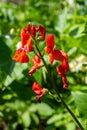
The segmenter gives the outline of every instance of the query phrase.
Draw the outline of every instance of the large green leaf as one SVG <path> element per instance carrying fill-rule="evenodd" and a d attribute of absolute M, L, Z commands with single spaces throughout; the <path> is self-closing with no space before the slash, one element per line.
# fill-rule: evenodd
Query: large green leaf
<path fill-rule="evenodd" d="M 78 91 L 79 92 L 74 92 L 72 93 L 74 97 L 75 103 L 78 109 L 81 116 L 83 120 L 87 120 L 87 93 L 82 92 Z"/>
<path fill-rule="evenodd" d="M 30 112 L 26 111 L 21 115 L 22 122 L 24 126 L 25 127 L 26 127 L 30 126 L 31 120 L 30 115 L 29 117 L 29 113 Z"/>
<path fill-rule="evenodd" d="M 40 103 L 42 104 L 37 104 L 37 110 L 39 114 L 43 117 L 47 117 L 52 115 L 54 113 L 54 109 L 49 106 L 49 105 L 45 103 Z"/>
<path fill-rule="evenodd" d="M 66 24 L 67 18 L 67 8 L 64 8 L 63 12 L 59 15 L 58 20 L 57 26 L 54 28 L 61 33 L 65 32 L 64 31 L 68 26 L 67 22 Z"/>

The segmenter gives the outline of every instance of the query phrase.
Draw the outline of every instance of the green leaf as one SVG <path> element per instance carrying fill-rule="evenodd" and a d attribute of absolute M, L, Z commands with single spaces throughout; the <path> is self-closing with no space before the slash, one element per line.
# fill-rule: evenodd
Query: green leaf
<path fill-rule="evenodd" d="M 33 75 L 34 78 L 36 82 L 38 82 L 40 85 L 42 81 L 42 73 L 41 69 L 40 69 L 36 70 L 36 71 Z"/>
<path fill-rule="evenodd" d="M 66 23 L 67 17 L 67 8 L 64 8 L 63 12 L 59 15 L 57 26 L 54 28 L 61 33 L 63 33 L 66 28 L 68 27 L 68 24 Z"/>
<path fill-rule="evenodd" d="M 83 33 L 85 26 L 84 24 L 79 24 L 81 25 L 74 25 L 70 30 L 69 35 L 72 36 L 76 37 L 80 37 L 86 34 Z"/>
<path fill-rule="evenodd" d="M 83 120 L 87 119 L 87 93 L 82 92 L 78 91 L 79 92 L 73 92 L 72 94 L 74 97 L 75 103 L 78 109 L 81 116 Z"/>
<path fill-rule="evenodd" d="M 57 121 L 61 120 L 63 118 L 63 114 L 58 114 L 60 115 L 54 115 L 50 118 L 49 119 L 47 122 L 47 124 L 51 124 L 56 122 Z"/>
<path fill-rule="evenodd" d="M 39 120 L 37 115 L 35 113 L 31 113 L 31 116 L 35 123 L 36 124 L 38 125 L 39 124 Z"/>
<path fill-rule="evenodd" d="M 76 26 L 73 28 L 72 29 L 69 34 L 71 36 L 76 36 L 78 32 L 79 28 L 80 27 Z"/>
<path fill-rule="evenodd" d="M 80 45 L 80 49 L 82 53 L 87 55 L 87 34 L 85 37 L 84 35 L 81 39 Z"/>
<path fill-rule="evenodd" d="M 67 125 L 67 130 L 74 130 L 76 129 L 74 122 L 72 122 Z M 71 129 L 71 128 L 72 128 L 73 129 Z"/>
<path fill-rule="evenodd" d="M 31 119 L 29 115 L 29 111 L 25 111 L 21 116 L 23 125 L 25 126 L 23 127 L 29 127 L 31 123 Z"/>
<path fill-rule="evenodd" d="M 39 114 L 43 117 L 47 117 L 52 115 L 54 113 L 54 109 L 49 106 L 49 105 L 45 103 L 40 103 L 42 104 L 37 104 L 37 110 Z"/>

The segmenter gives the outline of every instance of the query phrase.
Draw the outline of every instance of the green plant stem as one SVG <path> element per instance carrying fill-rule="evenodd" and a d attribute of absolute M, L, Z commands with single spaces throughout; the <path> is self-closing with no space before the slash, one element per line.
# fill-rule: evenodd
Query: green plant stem
<path fill-rule="evenodd" d="M 59 98 L 64 106 L 73 118 L 77 124 L 81 129 L 82 130 L 84 130 L 83 126 L 81 124 L 77 118 L 68 106 L 63 99 L 60 94 L 58 90 L 58 89 L 54 83 L 55 83 L 53 78 L 52 77 L 51 75 L 51 82 Z"/>
<path fill-rule="evenodd" d="M 81 130 L 84 130 L 83 126 L 81 124 L 77 118 L 71 110 L 67 105 L 61 96 L 56 85 L 52 75 L 48 68 L 46 63 L 38 47 L 37 46 L 36 42 L 35 40 L 35 45 L 37 50 L 40 55 L 41 58 L 48 73 L 49 77 L 49 79 L 51 83 L 57 94 L 60 100 L 64 106 L 73 118 Z"/>

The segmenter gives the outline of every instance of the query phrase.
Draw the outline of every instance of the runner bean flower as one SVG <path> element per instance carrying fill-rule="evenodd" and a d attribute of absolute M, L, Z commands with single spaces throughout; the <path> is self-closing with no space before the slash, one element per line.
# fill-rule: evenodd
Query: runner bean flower
<path fill-rule="evenodd" d="M 45 38 L 46 31 L 44 27 L 45 26 L 40 25 L 36 28 L 34 25 L 28 24 L 26 27 L 21 30 L 21 40 L 22 48 L 20 48 L 18 49 L 13 57 L 13 61 L 14 60 L 21 63 L 26 63 L 30 60 L 29 59 L 27 55 L 27 53 L 33 51 L 33 38 L 36 38 L 36 33 L 40 33 L 39 34 L 38 38 L 39 36 L 39 40 L 44 40 Z"/>
<path fill-rule="evenodd" d="M 33 63 L 33 65 L 29 72 L 30 77 L 34 72 L 36 72 L 37 69 L 41 68 L 42 65 L 41 60 L 39 54 L 37 55 L 35 55 L 32 61 Z"/>
<path fill-rule="evenodd" d="M 66 53 L 61 50 L 55 50 L 54 47 L 55 41 L 54 40 L 54 36 L 55 35 L 51 34 L 47 36 L 46 43 L 45 51 L 49 54 L 49 59 L 51 64 L 53 64 L 54 60 L 57 60 L 62 62 L 62 64 L 61 65 L 57 67 L 57 71 L 58 73 L 62 78 L 63 83 L 63 87 L 66 88 L 68 87 L 68 84 L 67 79 L 65 73 L 69 71 L 68 56 Z"/>
<path fill-rule="evenodd" d="M 18 49 L 13 57 L 13 60 L 17 61 L 15 62 L 25 63 L 29 62 L 29 59 L 27 55 L 25 50 L 23 48 L 19 48 L 21 49 Z"/>
<path fill-rule="evenodd" d="M 55 49 L 56 48 L 54 36 L 53 34 L 49 34 L 45 40 L 46 31 L 45 27 L 42 25 L 40 25 L 37 27 L 34 26 L 29 23 L 26 27 L 22 29 L 20 34 L 21 36 L 21 44 L 20 48 L 17 49 L 15 55 L 14 53 L 13 60 L 15 60 L 17 62 L 23 63 L 27 63 L 32 61 L 33 66 L 30 69 L 28 73 L 31 77 L 36 71 L 44 66 L 45 69 L 42 69 L 45 71 L 46 69 L 46 74 L 48 74 L 48 80 L 47 84 L 49 84 L 55 91 L 58 97 L 56 99 L 53 93 L 52 95 L 50 89 L 42 88 L 39 83 L 35 81 L 32 86 L 32 90 L 35 92 L 36 96 L 36 100 L 39 102 L 41 102 L 41 97 L 47 93 L 51 95 L 58 103 L 59 106 L 59 102 L 58 98 L 59 98 L 61 102 L 67 110 L 71 115 L 81 129 L 81 130 L 85 130 L 84 129 L 74 114 L 67 105 L 63 99 L 63 98 L 60 93 L 58 89 L 57 85 L 54 79 L 54 73 L 51 73 L 51 69 L 48 68 L 50 68 L 46 62 L 46 59 L 44 55 L 45 54 L 47 53 L 49 58 L 49 65 L 52 65 L 56 59 L 56 61 L 60 61 L 60 63 L 61 64 L 57 65 L 57 73 L 62 77 L 63 87 L 63 88 L 67 88 L 68 86 L 68 82 L 66 77 L 66 73 L 69 71 L 68 56 L 63 50 Z M 39 45 L 43 43 L 42 42 L 38 43 L 40 40 L 42 40 L 40 41 L 46 40 L 46 44 L 45 49 L 43 48 L 43 50 L 40 50 Z M 32 57 L 29 58 L 31 52 L 33 52 L 34 56 L 33 59 L 29 59 Z M 54 93 L 54 91 L 52 92 Z M 44 51 L 45 50 L 45 53 Z M 45 76 L 46 78 L 46 75 Z"/>
<path fill-rule="evenodd" d="M 40 98 L 47 93 L 48 90 L 46 88 L 42 88 L 37 82 L 34 82 L 32 86 L 32 90 L 37 94 L 36 96 L 36 100 L 40 102 Z"/>

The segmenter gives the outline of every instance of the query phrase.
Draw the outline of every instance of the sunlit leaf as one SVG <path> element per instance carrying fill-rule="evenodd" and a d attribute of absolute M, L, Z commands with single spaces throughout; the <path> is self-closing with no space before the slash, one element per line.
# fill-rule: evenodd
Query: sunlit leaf
<path fill-rule="evenodd" d="M 86 106 L 87 102 L 87 94 L 83 92 L 79 92 L 81 91 L 77 92 L 74 92 L 72 93 L 74 97 L 75 102 L 78 109 L 82 118 L 85 120 L 87 119 L 87 104 Z"/>
<path fill-rule="evenodd" d="M 43 117 L 47 117 L 53 114 L 54 113 L 54 109 L 52 109 L 49 105 L 45 103 L 40 103 L 42 104 L 37 104 L 37 110 L 39 114 Z"/>

